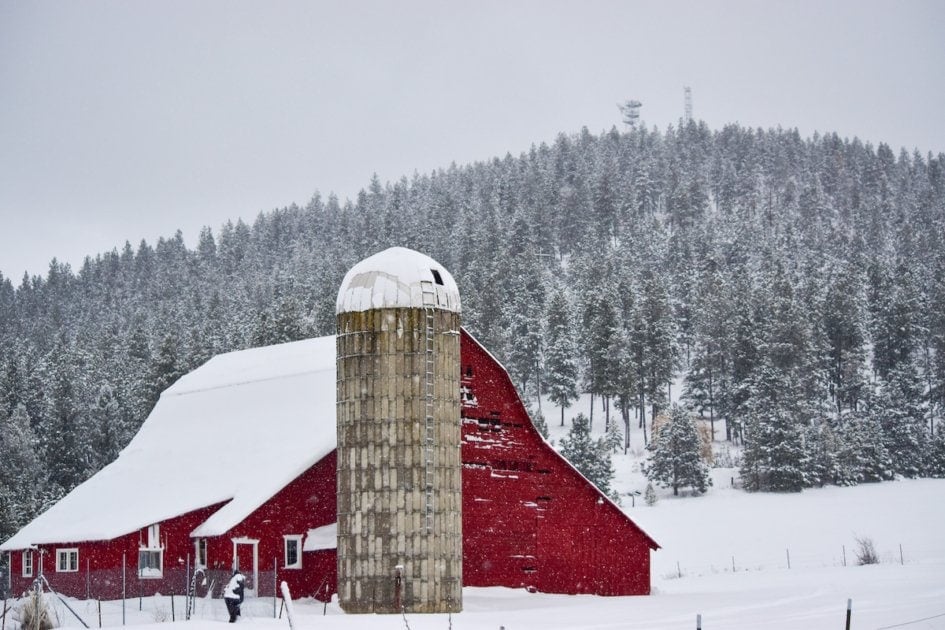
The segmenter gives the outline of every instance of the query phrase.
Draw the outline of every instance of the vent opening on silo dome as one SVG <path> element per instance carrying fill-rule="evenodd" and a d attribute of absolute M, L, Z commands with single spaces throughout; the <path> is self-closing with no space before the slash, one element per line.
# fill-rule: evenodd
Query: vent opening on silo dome
<path fill-rule="evenodd" d="M 431 269 L 434 280 L 437 285 L 443 286 L 444 284 L 442 277 L 438 269 Z"/>

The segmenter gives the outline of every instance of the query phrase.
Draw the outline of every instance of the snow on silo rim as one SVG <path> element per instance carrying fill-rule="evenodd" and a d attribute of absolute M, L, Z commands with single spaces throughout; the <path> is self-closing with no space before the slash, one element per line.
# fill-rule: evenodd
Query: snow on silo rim
<path fill-rule="evenodd" d="M 418 308 L 430 307 L 461 313 L 459 289 L 451 274 L 441 265 L 431 258 L 413 250 L 401 247 L 392 247 L 371 256 L 358 263 L 348 271 L 341 285 L 336 303 L 336 313 L 357 312 L 383 308 Z"/>

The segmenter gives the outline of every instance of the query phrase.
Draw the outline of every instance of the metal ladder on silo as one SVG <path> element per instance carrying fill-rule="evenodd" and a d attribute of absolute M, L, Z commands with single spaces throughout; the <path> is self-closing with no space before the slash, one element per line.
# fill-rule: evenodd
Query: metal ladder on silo
<path fill-rule="evenodd" d="M 424 486 L 425 490 L 424 515 L 424 528 L 427 533 L 431 533 L 433 529 L 435 472 L 435 426 L 434 407 L 435 391 L 434 386 L 435 380 L 434 367 L 434 309 L 436 305 L 436 293 L 432 282 L 421 281 L 421 291 L 425 322 L 424 349 L 424 413 L 425 417 L 424 428 L 423 458 L 425 470 Z"/>

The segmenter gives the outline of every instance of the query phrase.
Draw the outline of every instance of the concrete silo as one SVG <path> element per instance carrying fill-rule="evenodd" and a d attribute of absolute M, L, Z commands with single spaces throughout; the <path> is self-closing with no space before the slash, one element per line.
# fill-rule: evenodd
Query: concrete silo
<path fill-rule="evenodd" d="M 409 249 L 391 248 L 361 261 L 346 274 L 337 298 L 337 432 L 338 589 L 340 606 L 348 613 L 455 612 L 462 609 L 461 431 L 460 410 L 460 296 L 453 277 L 433 259 Z"/>

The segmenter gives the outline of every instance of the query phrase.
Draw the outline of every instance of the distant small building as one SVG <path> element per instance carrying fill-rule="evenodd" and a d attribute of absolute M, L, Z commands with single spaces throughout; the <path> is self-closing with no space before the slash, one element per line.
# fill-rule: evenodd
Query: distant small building
<path fill-rule="evenodd" d="M 277 582 L 286 581 L 294 595 L 326 599 L 337 592 L 337 526 L 336 337 L 326 337 L 218 355 L 166 390 L 134 439 L 115 460 L 1 545 L 10 558 L 10 592 L 24 592 L 41 573 L 58 592 L 81 598 L 120 598 L 124 571 L 127 596 L 184 593 L 190 569 L 202 571 L 197 592 L 218 595 L 234 565 L 249 577 L 249 595 L 274 595 Z M 642 595 L 650 593 L 650 552 L 659 545 L 554 450 L 536 431 L 504 367 L 464 329 L 459 332 L 459 376 L 461 439 L 462 584 L 466 586 L 506 586 L 559 594 Z"/>

